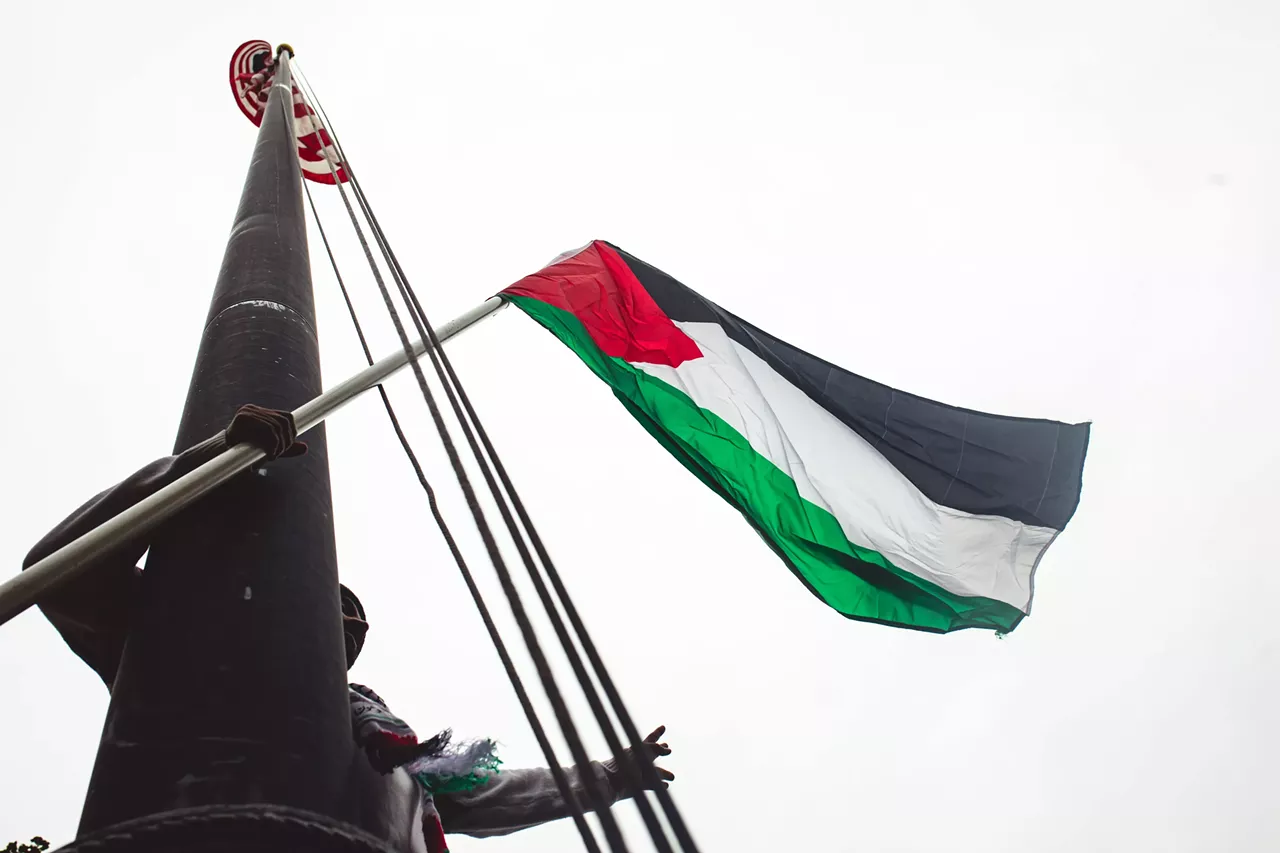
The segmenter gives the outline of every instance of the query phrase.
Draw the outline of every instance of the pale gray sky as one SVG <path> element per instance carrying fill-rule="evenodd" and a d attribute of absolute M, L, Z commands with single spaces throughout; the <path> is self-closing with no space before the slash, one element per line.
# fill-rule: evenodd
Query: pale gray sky
<path fill-rule="evenodd" d="M 1268 605 L 1280 594 L 1274 543 L 1280 235 L 1280 7 L 1268 2 L 658 3 L 416 3 L 14 4 L 6 9 L 9 58 L 3 135 L 0 378 L 10 403 L 0 431 L 7 487 L 0 561 L 15 572 L 30 545 L 82 500 L 168 450 L 256 130 L 235 108 L 225 76 L 231 50 L 248 38 L 289 41 L 336 123 L 382 221 L 435 321 L 442 322 L 587 239 L 607 238 L 780 337 L 872 378 L 961 406 L 1095 423 L 1080 511 L 1039 568 L 1035 613 L 1004 641 L 976 631 L 941 637 L 848 622 L 812 598 L 733 512 L 665 454 L 564 347 L 511 310 L 463 337 L 450 350 L 641 725 L 668 724 L 677 799 L 705 851 L 1264 851 L 1280 846 L 1275 765 L 1280 628 Z M 542 760 L 375 396 L 338 414 L 329 428 L 341 572 L 366 602 L 374 628 L 354 678 L 375 688 L 419 730 L 499 737 L 510 765 Z M 60 844 L 72 838 L 108 698 L 103 687 L 34 610 L 0 629 L 0 842 L 39 833 Z M 314 233 L 313 262 L 328 382 L 362 366 L 358 347 Z M 391 388 L 461 531 L 471 527 L 410 379 Z M 380 355 L 396 343 L 353 239 L 339 246 Z M 457 853 L 575 849 L 568 823 L 491 841 L 455 840 Z M 497 613 L 507 609 L 470 532 L 466 538 Z M 326 221 L 345 233 L 335 192 L 319 188 Z M 621 807 L 631 837 L 643 837 L 632 806 Z"/>

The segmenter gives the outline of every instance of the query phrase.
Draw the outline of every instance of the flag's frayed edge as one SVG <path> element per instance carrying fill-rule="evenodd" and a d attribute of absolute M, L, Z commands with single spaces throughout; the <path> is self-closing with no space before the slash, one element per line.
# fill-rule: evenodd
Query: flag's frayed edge
<path fill-rule="evenodd" d="M 476 739 L 452 746 L 447 746 L 439 753 L 417 759 L 404 766 L 406 770 L 433 793 L 441 793 L 470 790 L 484 783 L 490 776 L 499 772 L 501 761 L 497 754 L 497 743 L 490 739 Z"/>

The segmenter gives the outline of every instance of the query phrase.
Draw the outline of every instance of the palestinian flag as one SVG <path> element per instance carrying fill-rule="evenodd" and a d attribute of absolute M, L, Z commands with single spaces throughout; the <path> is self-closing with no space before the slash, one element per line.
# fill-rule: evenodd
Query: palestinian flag
<path fill-rule="evenodd" d="M 1000 416 L 949 406 L 887 387 L 823 361 L 741 320 L 655 268 L 604 242 L 596 241 L 507 288 L 502 295 L 564 342 L 599 376 L 646 429 L 703 482 L 738 509 L 812 593 L 849 618 L 936 632 L 978 627 L 1010 632 L 1029 611 L 1036 565 L 1077 507 L 1090 425 Z"/>

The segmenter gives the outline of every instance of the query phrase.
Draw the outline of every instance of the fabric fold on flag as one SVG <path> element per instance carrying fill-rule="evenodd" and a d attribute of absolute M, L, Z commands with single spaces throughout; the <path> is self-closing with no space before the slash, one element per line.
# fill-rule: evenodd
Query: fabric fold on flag
<path fill-rule="evenodd" d="M 812 593 L 848 618 L 936 632 L 976 627 L 1011 632 L 1030 610 L 1036 566 L 1078 505 L 1090 426 L 988 414 L 939 403 L 866 379 L 798 349 L 731 314 L 664 273 L 604 241 L 595 241 L 507 288 L 501 294 L 567 345 L 605 383 L 638 421 L 682 464 L 739 511 Z"/>

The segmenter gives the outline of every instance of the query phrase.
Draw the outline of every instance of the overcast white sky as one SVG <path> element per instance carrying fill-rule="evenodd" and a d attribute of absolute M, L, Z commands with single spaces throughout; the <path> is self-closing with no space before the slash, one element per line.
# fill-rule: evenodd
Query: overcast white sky
<path fill-rule="evenodd" d="M 848 622 L 815 600 L 738 517 L 655 444 L 570 352 L 513 310 L 451 344 L 451 352 L 641 725 L 668 724 L 677 799 L 705 851 L 1264 851 L 1280 846 L 1275 768 L 1280 760 L 1275 492 L 1280 242 L 1280 7 L 1271 2 L 653 2 L 649 3 L 25 3 L 6 6 L 8 56 L 0 218 L 0 384 L 9 402 L 0 430 L 6 487 L 0 561 L 14 572 L 31 543 L 84 499 L 169 449 L 256 129 L 234 107 L 225 71 L 232 50 L 249 37 L 290 42 L 336 124 L 388 233 L 437 323 L 591 238 L 607 238 L 773 333 L 859 373 L 951 403 L 995 412 L 1095 422 L 1080 511 L 1040 566 L 1034 615 L 1003 641 L 981 631 L 941 637 Z M 512 766 L 542 759 L 375 396 L 339 413 L 329 428 L 341 572 L 366 603 L 374 627 L 354 678 L 375 688 L 419 730 L 497 736 Z M 34 610 L 0 629 L 0 843 L 41 833 L 59 845 L 73 837 L 108 698 L 101 684 Z M 337 382 L 363 363 L 315 235 L 312 246 L 327 382 Z M 392 390 L 461 531 L 471 528 L 414 387 L 401 379 Z M 396 343 L 353 239 L 339 248 L 381 355 Z M 455 840 L 457 853 L 575 849 L 568 823 L 491 841 Z M 472 534 L 467 536 L 496 613 L 508 612 Z M 336 193 L 320 187 L 326 221 L 344 232 Z M 640 850 L 643 831 L 630 805 L 618 809 Z"/>

